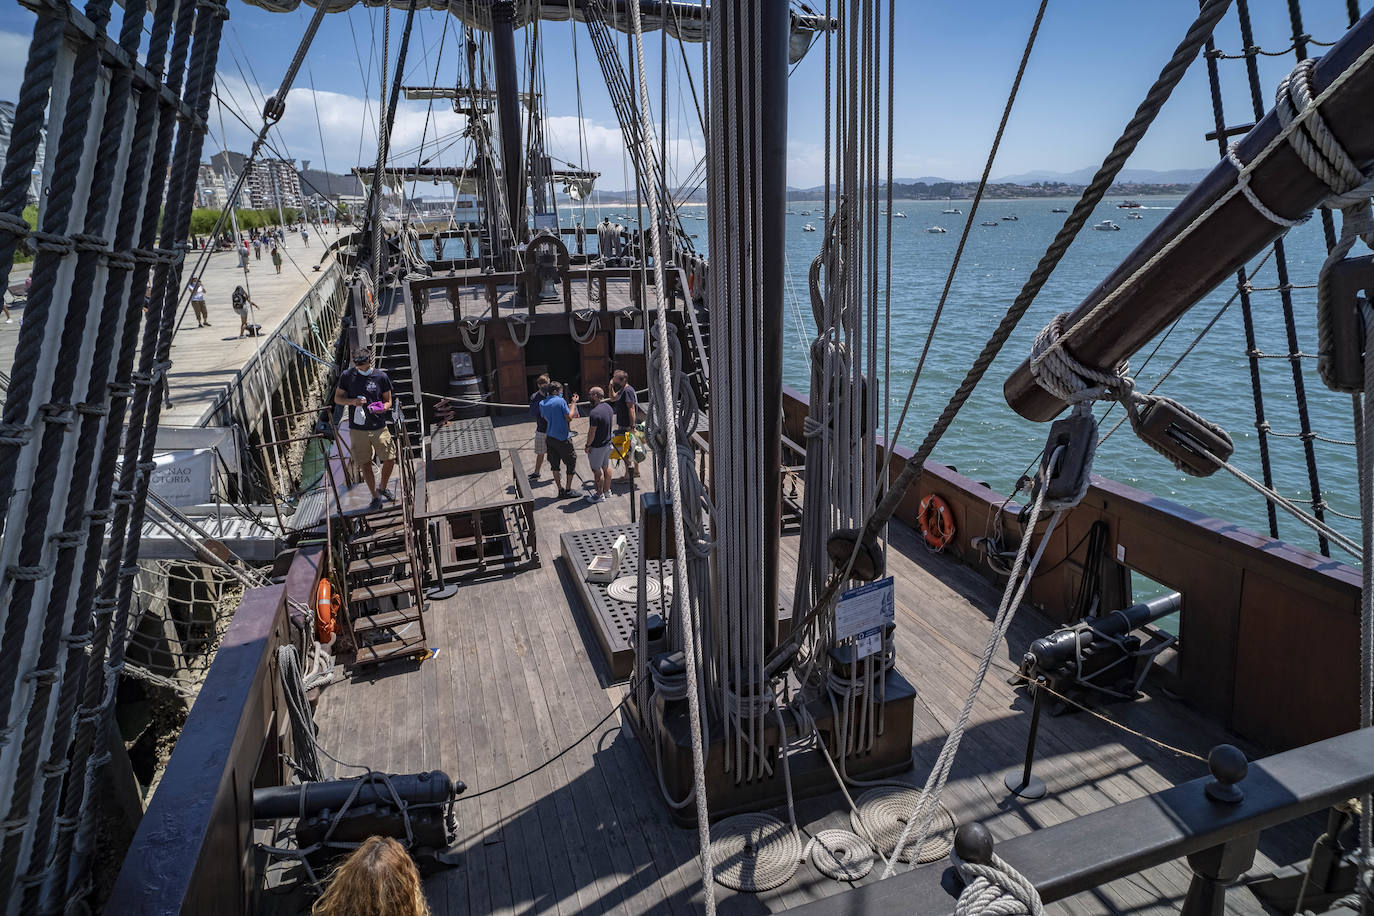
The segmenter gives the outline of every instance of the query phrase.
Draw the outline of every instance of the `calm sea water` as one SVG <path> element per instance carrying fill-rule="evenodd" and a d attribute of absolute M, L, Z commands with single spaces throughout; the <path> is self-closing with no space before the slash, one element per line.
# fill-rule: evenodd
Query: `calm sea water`
<path fill-rule="evenodd" d="M 1043 447 L 1047 427 L 1021 419 L 1003 401 L 1000 384 L 1027 354 L 1034 335 L 1056 313 L 1074 308 L 1179 200 L 1147 197 L 1141 210 L 1121 210 L 1110 197 L 1091 220 L 1113 219 L 1122 231 L 1101 232 L 1085 227 L 933 456 L 1006 493 Z M 918 384 L 911 412 L 898 441 L 917 446 L 1067 216 L 1050 212 L 1054 206 L 1072 209 L 1072 199 L 993 201 L 980 208 L 951 291 L 933 350 Z M 890 410 L 894 426 L 971 204 L 967 201 L 900 201 L 894 206 L 907 217 L 893 220 Z M 1241 308 L 1238 299 L 1160 390 L 1228 429 L 1236 444 L 1235 463 L 1259 479 L 1260 462 Z M 1099 447 L 1095 472 L 1267 533 L 1266 507 L 1258 495 L 1225 472 L 1201 480 L 1181 474 L 1123 427 Z M 793 202 L 793 211 L 812 210 L 812 216 L 788 215 L 787 250 L 789 283 L 785 367 L 787 384 L 808 390 L 807 343 L 813 333 L 805 275 L 824 238 L 819 203 Z M 1153 343 L 1131 361 L 1140 389 L 1149 389 L 1236 290 L 1230 279 L 1184 316 L 1148 365 L 1143 362 Z M 1359 498 L 1353 446 L 1315 442 L 1322 494 L 1335 512 L 1356 516 Z M 1329 439 L 1352 441 L 1351 398 L 1328 391 L 1320 382 L 1313 359 L 1302 360 L 1312 427 Z M 1275 433 L 1295 434 L 1300 430 L 1292 372 L 1288 360 L 1264 359 L 1260 363 L 1266 417 Z M 1297 438 L 1269 438 L 1275 489 L 1294 500 L 1311 502 L 1303 445 Z M 1291 231 L 1285 243 L 1291 283 L 1311 288 L 1326 254 L 1319 219 Z M 1258 349 L 1266 354 L 1289 352 L 1279 292 L 1255 291 L 1252 301 Z M 1315 288 L 1293 290 L 1300 352 L 1316 353 Z M 1280 512 L 1279 529 L 1282 539 L 1316 551 L 1315 534 Z M 687 206 L 684 223 L 702 251 L 706 249 L 705 207 Z M 1278 284 L 1272 256 L 1250 281 L 1257 289 Z M 636 215 L 631 207 L 613 206 L 585 211 L 589 226 L 606 214 Z M 1331 516 L 1332 525 L 1358 540 L 1358 522 Z M 1103 425 L 1103 434 L 1122 416 L 1118 407 Z M 563 211 L 565 226 L 582 216 Z M 950 206 L 963 210 L 961 216 L 941 213 Z M 938 224 L 947 234 L 926 233 Z M 1337 559 L 1355 561 L 1333 548 Z M 997 219 L 996 228 L 976 224 Z M 809 221 L 818 231 L 802 231 Z"/>

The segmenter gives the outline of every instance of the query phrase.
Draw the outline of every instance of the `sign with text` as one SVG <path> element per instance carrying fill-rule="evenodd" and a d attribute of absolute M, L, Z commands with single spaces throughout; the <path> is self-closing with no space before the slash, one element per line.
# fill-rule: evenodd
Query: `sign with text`
<path fill-rule="evenodd" d="M 213 500 L 212 491 L 214 477 L 215 457 L 211 449 L 195 449 L 170 451 L 153 456 L 156 466 L 149 478 L 150 489 L 172 506 L 190 506 L 208 503 Z"/>
<path fill-rule="evenodd" d="M 863 634 L 876 628 L 880 630 L 895 620 L 894 580 L 891 576 L 843 593 L 836 606 L 835 619 L 835 639 L 838 641 Z"/>

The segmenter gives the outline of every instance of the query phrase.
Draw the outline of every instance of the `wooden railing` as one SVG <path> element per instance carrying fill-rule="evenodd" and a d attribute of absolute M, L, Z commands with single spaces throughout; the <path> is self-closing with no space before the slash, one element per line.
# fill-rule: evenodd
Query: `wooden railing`
<path fill-rule="evenodd" d="M 290 641 L 303 650 L 313 619 L 291 608 L 311 606 L 322 573 L 324 545 L 299 548 L 282 584 L 247 590 L 230 624 L 125 859 L 105 909 L 105 913 L 186 914 L 235 916 L 256 911 L 262 880 L 253 843 L 252 791 L 255 786 L 283 785 L 287 777 L 281 755 L 291 753 L 290 733 L 277 665 L 277 649 Z"/>
<path fill-rule="evenodd" d="M 995 844 L 995 852 L 1035 886 L 1044 904 L 1057 901 L 1185 856 L 1195 875 L 1180 911 L 1187 916 L 1222 912 L 1226 888 L 1252 865 L 1260 832 L 1370 792 L 1374 785 L 1374 728 L 1345 734 L 1254 762 L 1237 782 L 1242 771 L 1214 752 L 1210 765 L 1214 774 Z M 939 865 L 900 871 L 892 877 L 794 909 L 797 916 L 820 916 L 942 913 L 951 911 L 959 889 L 955 878 Z M 1240 799 L 1217 801 L 1215 787 L 1235 784 Z"/>

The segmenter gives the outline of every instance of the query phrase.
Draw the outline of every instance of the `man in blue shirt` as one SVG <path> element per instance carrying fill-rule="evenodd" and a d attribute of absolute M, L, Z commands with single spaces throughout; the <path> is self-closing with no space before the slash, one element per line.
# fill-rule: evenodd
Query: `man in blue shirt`
<path fill-rule="evenodd" d="M 576 495 L 572 489 L 575 469 L 575 452 L 570 440 L 571 432 L 569 421 L 577 416 L 578 395 L 574 394 L 570 403 L 562 397 L 563 386 L 557 381 L 548 383 L 548 395 L 539 406 L 540 413 L 547 423 L 546 436 L 546 446 L 553 476 L 561 497 L 571 497 Z M 560 465 L 566 466 L 566 483 L 560 473 Z"/>

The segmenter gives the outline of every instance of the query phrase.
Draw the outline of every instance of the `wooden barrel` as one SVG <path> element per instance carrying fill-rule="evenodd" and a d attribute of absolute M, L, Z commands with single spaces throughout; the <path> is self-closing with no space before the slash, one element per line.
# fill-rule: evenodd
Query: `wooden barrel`
<path fill-rule="evenodd" d="M 488 409 L 485 405 L 486 393 L 485 387 L 480 377 L 475 375 L 462 377 L 449 381 L 446 394 L 454 404 L 454 418 L 465 419 L 488 415 Z"/>

